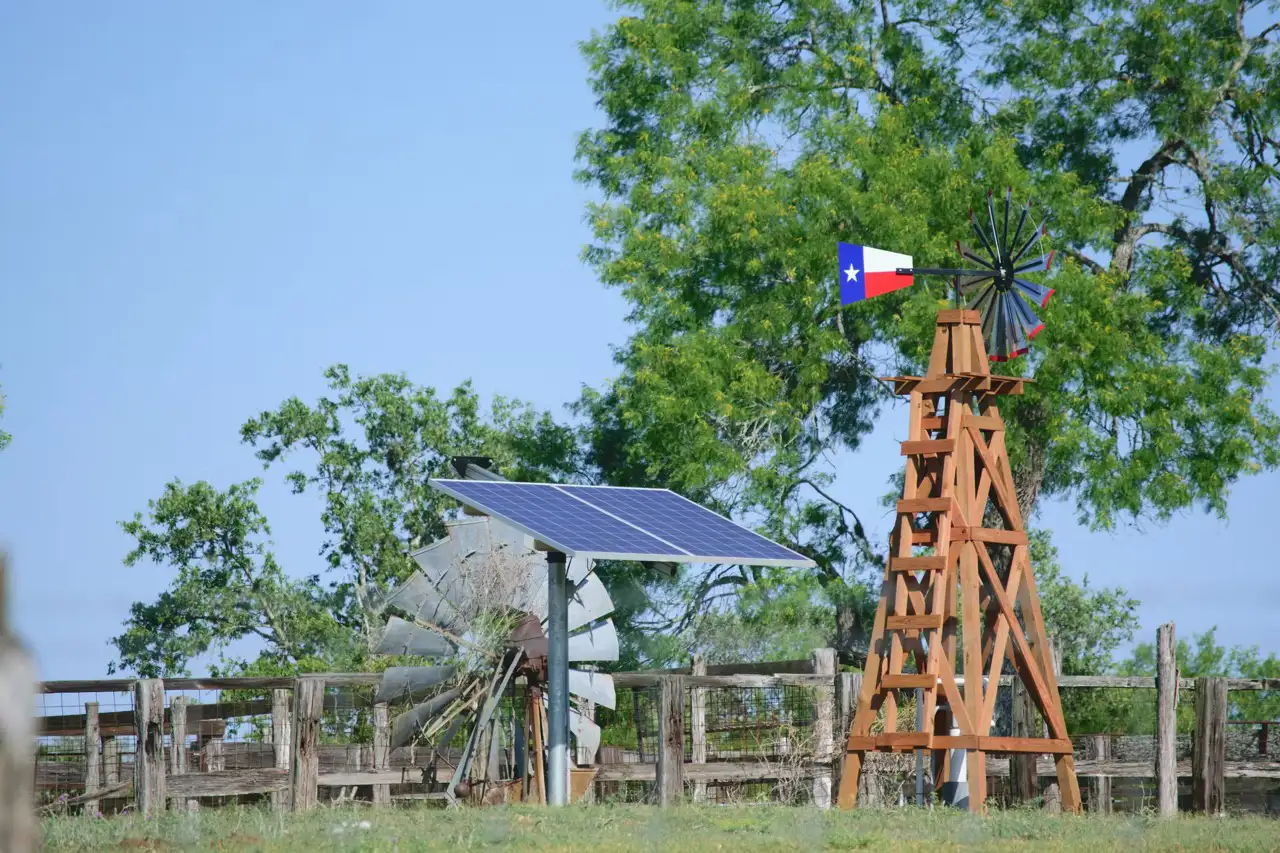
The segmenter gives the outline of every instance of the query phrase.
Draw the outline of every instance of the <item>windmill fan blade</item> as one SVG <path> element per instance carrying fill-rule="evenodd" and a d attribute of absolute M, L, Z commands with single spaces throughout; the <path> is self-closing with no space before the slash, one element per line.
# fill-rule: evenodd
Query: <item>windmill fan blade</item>
<path fill-rule="evenodd" d="M 1008 187 L 1004 201 L 1003 220 L 1002 241 L 1006 247 L 1008 244 L 1008 232 L 1010 208 L 1012 200 L 1012 187 Z"/>
<path fill-rule="evenodd" d="M 1043 309 L 1055 291 L 1054 289 L 1046 287 L 1038 283 L 1019 278 L 1014 279 L 1015 284 L 1020 291 Z"/>
<path fill-rule="evenodd" d="M 992 241 L 996 249 L 995 255 L 998 260 L 1006 247 L 1001 247 L 999 234 L 996 224 L 996 218 L 992 200 L 992 192 L 988 189 L 986 200 L 991 230 Z"/>
<path fill-rule="evenodd" d="M 602 623 L 568 638 L 568 658 L 569 662 L 582 661 L 615 661 L 619 659 L 620 653 L 617 631 L 612 619 Z"/>
<path fill-rule="evenodd" d="M 570 709 L 570 729 L 576 740 L 579 748 L 589 752 L 588 764 L 593 764 L 602 739 L 602 731 L 600 726 L 575 709 Z"/>
<path fill-rule="evenodd" d="M 1011 261 L 1016 264 L 1026 253 L 1038 243 L 1041 237 L 1047 235 L 1047 229 L 1043 220 L 1041 224 L 1016 254 L 1012 256 Z"/>
<path fill-rule="evenodd" d="M 575 708 L 569 708 L 570 717 L 569 724 L 571 733 L 577 741 L 579 748 L 589 750 L 590 757 L 586 763 L 593 763 L 602 739 L 602 730 L 599 725 Z M 545 693 L 542 700 L 544 707 L 550 706 Z"/>
<path fill-rule="evenodd" d="M 422 657 L 441 657 L 451 655 L 455 650 L 454 645 L 439 634 L 408 622 L 398 617 L 392 617 L 388 622 L 376 653 L 387 655 L 410 655 Z"/>
<path fill-rule="evenodd" d="M 1027 339 L 1016 309 L 1018 303 L 1026 305 L 1016 294 L 1006 293 L 1001 296 L 1000 305 L 1005 331 L 1005 344 L 1001 354 L 1001 360 L 1008 360 L 1027 352 Z"/>
<path fill-rule="evenodd" d="M 443 598 L 430 580 L 420 571 L 415 571 L 408 580 L 394 591 L 387 600 L 387 604 L 394 606 L 408 613 L 417 620 L 430 623 L 455 632 L 466 627 L 460 615 L 453 606 Z"/>
<path fill-rule="evenodd" d="M 416 667 L 390 667 L 385 672 L 374 699 L 374 703 L 396 701 L 402 699 L 418 700 L 427 694 L 430 689 L 452 678 L 456 672 L 456 668 L 448 666 Z"/>
<path fill-rule="evenodd" d="M 612 709 L 616 708 L 616 698 L 614 685 L 612 677 L 606 673 L 588 672 L 571 668 L 568 672 L 570 693 L 591 701 L 597 705 Z"/>
<path fill-rule="evenodd" d="M 992 338 L 988 345 L 989 359 L 997 361 L 1006 360 L 1009 349 L 1008 340 L 1007 316 L 1002 301 L 993 288 L 993 297 L 991 306 L 989 310 L 994 317 L 994 322 Z"/>
<path fill-rule="evenodd" d="M 966 259 L 978 264 L 983 267 L 994 271 L 993 265 L 987 261 L 981 258 L 969 247 L 961 242 L 957 241 L 957 248 L 962 256 Z"/>
<path fill-rule="evenodd" d="M 603 584 L 597 576 L 592 574 L 572 593 L 568 608 L 568 629 L 571 631 L 602 618 L 612 612 L 614 608 L 612 601 Z"/>
<path fill-rule="evenodd" d="M 999 263 L 998 255 L 983 231 L 977 223 L 976 219 L 972 210 L 970 212 L 970 220 L 971 228 L 976 236 L 978 237 L 989 256 L 990 262 L 987 266 L 994 267 Z"/>
<path fill-rule="evenodd" d="M 1043 329 L 1044 325 L 1024 299 L 1012 293 L 1009 296 L 1014 313 L 1018 319 L 1019 326 L 1028 343 L 1037 334 Z"/>
<path fill-rule="evenodd" d="M 1050 267 L 1055 251 L 1051 251 L 1042 255 L 1030 260 L 1020 262 L 1013 270 L 1014 274 L 1035 270 L 1039 268 L 1047 271 Z"/>
<path fill-rule="evenodd" d="M 1022 230 L 1029 215 L 1032 205 L 1032 201 L 1028 199 L 1022 210 L 1013 236 L 1007 243 L 1008 246 L 1018 245 Z"/>
<path fill-rule="evenodd" d="M 982 334 L 989 354 L 994 351 L 996 316 L 997 312 L 992 310 L 996 291 L 995 286 L 991 285 L 982 294 L 977 301 L 971 307 L 980 312 Z"/>
<path fill-rule="evenodd" d="M 966 276 L 959 276 L 959 287 L 962 295 L 968 297 L 984 283 L 991 281 L 994 277 L 993 273 L 984 275 Z"/>
<path fill-rule="evenodd" d="M 409 711 L 399 715 L 393 720 L 391 738 L 391 747 L 395 748 L 408 745 L 423 727 L 449 706 L 461 693 L 461 688 L 452 688 L 416 706 Z"/>
<path fill-rule="evenodd" d="M 566 576 L 568 581 L 576 586 L 580 584 L 591 572 L 594 568 L 594 562 L 586 557 L 568 557 L 566 569 Z"/>

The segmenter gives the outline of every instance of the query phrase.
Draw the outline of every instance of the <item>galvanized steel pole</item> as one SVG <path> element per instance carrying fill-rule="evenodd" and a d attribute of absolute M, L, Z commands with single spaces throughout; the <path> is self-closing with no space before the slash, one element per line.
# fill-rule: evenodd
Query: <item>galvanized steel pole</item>
<path fill-rule="evenodd" d="M 568 598 L 565 554 L 553 551 L 547 553 L 548 575 L 548 656 L 547 660 L 548 726 L 547 801 L 551 806 L 562 806 L 568 803 L 569 781 L 569 710 L 568 663 Z"/>

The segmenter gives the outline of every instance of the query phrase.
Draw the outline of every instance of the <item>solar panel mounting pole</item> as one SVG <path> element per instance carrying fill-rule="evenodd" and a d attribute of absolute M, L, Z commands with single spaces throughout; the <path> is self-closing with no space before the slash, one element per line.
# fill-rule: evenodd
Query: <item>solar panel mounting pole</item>
<path fill-rule="evenodd" d="M 568 805 L 569 756 L 568 622 L 568 603 L 565 553 L 550 550 L 547 554 L 548 576 L 548 654 L 547 661 L 548 727 L 547 802 L 554 807 Z"/>

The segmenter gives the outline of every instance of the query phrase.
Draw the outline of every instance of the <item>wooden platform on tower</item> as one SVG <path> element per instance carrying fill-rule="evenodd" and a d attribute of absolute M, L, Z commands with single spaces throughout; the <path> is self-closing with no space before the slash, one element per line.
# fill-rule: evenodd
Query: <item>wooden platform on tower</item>
<path fill-rule="evenodd" d="M 846 809 L 855 805 L 865 751 L 932 750 L 934 779 L 948 779 L 952 751 L 964 750 L 970 810 L 982 811 L 986 798 L 986 756 L 989 752 L 1054 754 L 1064 810 L 1079 811 L 1080 793 L 1056 679 L 1005 444 L 1005 427 L 996 402 L 1000 396 L 1022 394 L 1026 379 L 992 376 L 977 310 L 948 310 L 939 313 L 927 377 L 890 377 L 898 393 L 910 397 L 910 427 L 901 451 L 906 460 L 904 494 L 899 502 L 860 694 L 848 737 L 837 803 Z M 992 737 L 990 733 L 999 679 L 1006 659 L 1024 683 L 1050 730 L 1047 738 Z M 898 719 L 901 691 L 920 690 L 925 726 Z M 871 734 L 872 721 L 884 710 L 883 734 Z"/>

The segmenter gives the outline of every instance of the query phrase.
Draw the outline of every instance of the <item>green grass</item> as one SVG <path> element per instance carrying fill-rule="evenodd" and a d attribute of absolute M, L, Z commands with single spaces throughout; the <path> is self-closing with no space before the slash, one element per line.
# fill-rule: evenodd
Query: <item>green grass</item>
<path fill-rule="evenodd" d="M 1051 817 L 1030 810 L 999 812 L 983 819 L 956 812 L 905 809 L 823 813 L 812 809 L 754 806 L 662 810 L 641 806 L 594 806 L 553 811 L 528 807 L 476 809 L 321 809 L 301 817 L 256 809 L 211 810 L 195 815 L 168 814 L 159 819 L 60 817 L 44 822 L 45 853 L 92 851 L 272 851 L 276 853 L 329 853 L 335 851 L 447 851 L 473 850 L 580 851 L 586 853 L 677 851 L 743 853 L 758 851 L 878 850 L 883 851 L 1015 850 L 1143 853 L 1157 850 L 1280 851 L 1280 821 L 1264 818 L 1181 818 L 1167 823 L 1144 817 Z"/>

